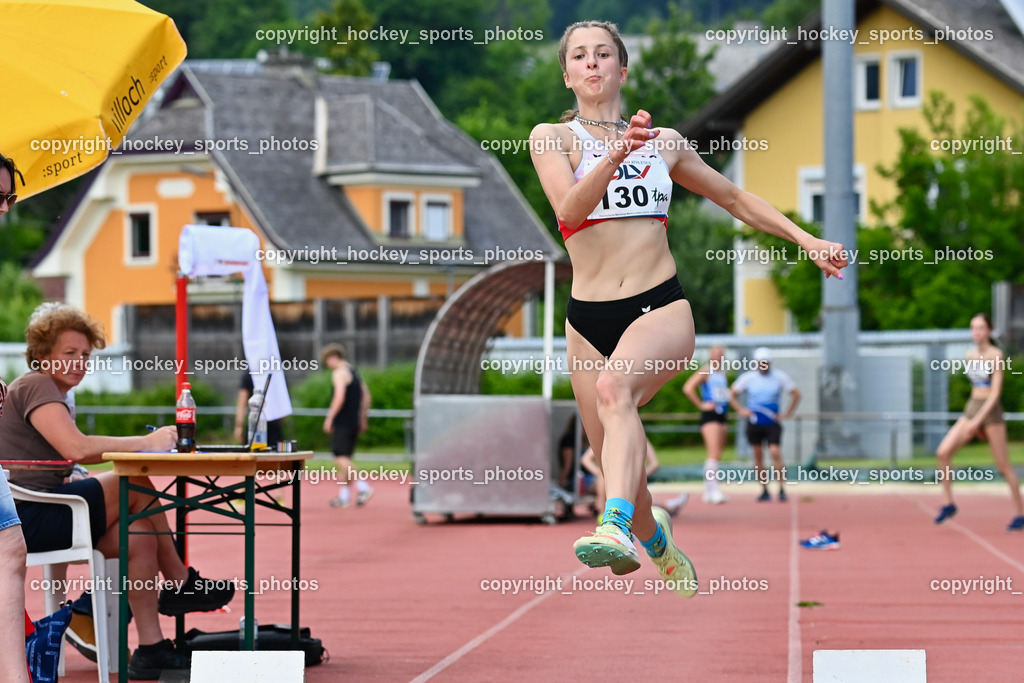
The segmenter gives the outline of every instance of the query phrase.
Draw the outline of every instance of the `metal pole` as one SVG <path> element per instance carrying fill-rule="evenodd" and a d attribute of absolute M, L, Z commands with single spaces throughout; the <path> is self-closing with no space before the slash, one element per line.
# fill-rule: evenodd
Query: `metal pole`
<path fill-rule="evenodd" d="M 857 239 L 855 219 L 853 164 L 853 48 L 849 40 L 827 40 L 822 44 L 824 91 L 824 154 L 825 168 L 824 231 L 826 239 L 841 243 L 847 250 L 856 249 Z M 856 412 L 860 408 L 857 382 L 858 364 L 857 334 L 859 330 L 858 281 L 856 264 L 844 270 L 844 280 L 824 279 L 822 309 L 824 324 L 823 368 L 821 390 L 821 410 L 825 412 Z M 831 421 L 821 441 L 828 455 L 860 455 L 860 446 L 856 430 L 847 429 L 843 420 Z M 851 30 L 855 28 L 854 0 L 823 0 L 822 29 Z"/>
<path fill-rule="evenodd" d="M 188 277 L 179 271 L 176 282 L 176 358 L 180 369 L 176 376 L 176 395 L 180 393 L 182 385 L 187 381 L 186 371 L 188 364 L 188 335 L 189 331 L 188 318 L 188 298 L 187 291 Z"/>
<path fill-rule="evenodd" d="M 555 265 L 554 260 L 545 260 L 544 309 L 543 333 L 544 337 L 544 351 L 542 385 L 542 396 L 549 401 L 552 397 L 552 387 L 553 381 L 551 363 L 553 355 L 553 324 Z"/>

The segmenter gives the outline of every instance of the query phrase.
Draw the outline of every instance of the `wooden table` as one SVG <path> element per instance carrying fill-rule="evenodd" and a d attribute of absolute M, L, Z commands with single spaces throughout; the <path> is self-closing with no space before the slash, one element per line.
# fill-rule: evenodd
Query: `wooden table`
<path fill-rule="evenodd" d="M 120 540 L 119 575 L 127 577 L 129 526 L 136 520 L 171 511 L 175 512 L 175 541 L 183 557 L 185 534 L 210 532 L 189 531 L 186 517 L 190 511 L 203 510 L 240 522 L 245 539 L 245 621 L 243 647 L 250 650 L 254 649 L 254 617 L 255 569 L 254 565 L 255 509 L 258 505 L 283 513 L 289 518 L 292 531 L 292 568 L 291 634 L 293 646 L 298 644 L 299 620 L 300 479 L 304 461 L 314 456 L 310 450 L 292 453 L 263 452 L 209 453 L 144 452 L 140 453 L 104 453 L 103 460 L 113 462 L 113 473 L 119 477 L 120 523 Z M 119 628 L 119 682 L 127 682 L 128 646 L 128 600 L 120 601 Z M 154 497 L 153 504 L 133 515 L 128 508 L 129 492 L 133 490 Z M 162 490 L 146 487 L 130 481 L 128 477 L 147 477 L 170 476 L 175 479 Z M 280 502 L 269 492 L 290 485 L 292 489 L 291 508 Z M 184 617 L 176 617 L 176 638 L 181 642 L 184 636 Z M 244 509 L 240 510 L 232 501 L 244 496 Z M 198 486 L 198 491 L 189 495 L 187 484 Z M 221 477 L 241 478 L 222 485 Z"/>

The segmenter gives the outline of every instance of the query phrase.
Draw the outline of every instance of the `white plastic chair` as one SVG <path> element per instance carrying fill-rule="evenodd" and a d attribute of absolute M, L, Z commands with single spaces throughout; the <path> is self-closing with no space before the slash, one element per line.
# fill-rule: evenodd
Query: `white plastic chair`
<path fill-rule="evenodd" d="M 92 600 L 99 681 L 109 683 L 109 673 L 118 673 L 118 606 L 119 594 L 116 590 L 119 572 L 117 559 L 106 559 L 92 544 L 88 503 L 81 496 L 39 492 L 23 488 L 11 483 L 10 487 L 14 500 L 19 501 L 66 505 L 72 509 L 72 544 L 70 548 L 43 552 L 28 552 L 26 566 L 43 566 L 44 578 L 51 587 L 65 585 L 64 581 L 68 564 L 88 563 L 90 575 L 93 580 Z M 45 614 L 55 613 L 66 598 L 64 592 L 50 589 L 45 594 Z M 63 643 L 58 674 L 65 675 Z"/>

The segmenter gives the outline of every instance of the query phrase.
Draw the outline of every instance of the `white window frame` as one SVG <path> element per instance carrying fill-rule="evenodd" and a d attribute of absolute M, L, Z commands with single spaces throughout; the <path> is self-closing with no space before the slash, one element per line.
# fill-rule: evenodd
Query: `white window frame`
<path fill-rule="evenodd" d="M 801 167 L 798 172 L 798 201 L 799 213 L 802 219 L 807 222 L 813 222 L 813 197 L 819 194 L 823 196 L 825 187 L 825 175 L 824 168 L 820 166 Z M 863 164 L 854 164 L 854 190 L 859 198 L 855 220 L 861 223 L 865 222 L 867 203 L 865 168 Z"/>
<path fill-rule="evenodd" d="M 125 265 L 134 266 L 149 266 L 154 265 L 159 261 L 158 244 L 158 238 L 157 208 L 154 204 L 127 206 L 124 211 L 124 252 L 123 256 Z M 150 252 L 148 256 L 134 256 L 133 251 L 134 236 L 132 215 L 145 214 L 149 216 Z"/>
<path fill-rule="evenodd" d="M 451 240 L 454 233 L 452 203 L 452 199 L 450 195 L 437 194 L 423 194 L 420 200 L 420 214 L 422 217 L 422 237 L 426 240 L 432 242 L 445 242 Z M 428 234 L 429 226 L 429 219 L 428 206 L 431 204 L 443 204 L 447 211 L 447 222 L 444 228 L 445 235 L 440 238 L 434 238 Z"/>
<path fill-rule="evenodd" d="M 854 93 L 855 109 L 862 111 L 872 111 L 881 109 L 883 96 L 885 91 L 881 56 L 875 52 L 870 54 L 860 54 L 855 56 Z M 867 81 L 866 70 L 869 65 L 875 65 L 878 70 L 879 85 L 878 100 L 868 100 L 866 96 Z"/>
<path fill-rule="evenodd" d="M 385 191 L 383 194 L 383 204 L 382 215 L 383 219 L 382 232 L 385 237 L 398 240 L 414 238 L 418 233 L 418 227 L 416 218 L 417 208 L 416 198 L 413 193 L 403 192 Z M 397 237 L 392 235 L 390 231 L 391 225 L 391 201 L 402 201 L 408 203 L 409 207 L 409 216 L 408 237 Z"/>
<path fill-rule="evenodd" d="M 894 109 L 903 108 L 913 108 L 920 107 L 922 102 L 923 78 L 923 57 L 920 50 L 908 50 L 906 51 L 893 51 L 888 54 L 886 73 L 889 86 L 890 107 Z M 899 60 L 913 58 L 916 64 L 916 75 L 917 91 L 915 95 L 911 97 L 901 96 L 901 70 L 898 65 Z"/>

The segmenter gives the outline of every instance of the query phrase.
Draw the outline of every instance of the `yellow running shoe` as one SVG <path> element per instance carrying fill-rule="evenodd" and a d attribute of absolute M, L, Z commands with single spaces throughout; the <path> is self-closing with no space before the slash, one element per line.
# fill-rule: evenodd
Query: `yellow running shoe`
<path fill-rule="evenodd" d="M 639 556 L 635 547 L 630 538 L 617 526 L 613 524 L 604 524 L 597 527 L 595 532 L 576 541 L 573 547 L 576 555 L 585 565 L 596 568 L 608 566 L 615 575 L 623 575 L 637 570 L 640 566 Z"/>
<path fill-rule="evenodd" d="M 677 548 L 672 535 L 672 522 L 668 512 L 658 506 L 652 506 L 652 512 L 656 521 L 662 529 L 666 542 L 666 548 L 662 555 L 651 558 L 667 586 L 680 595 L 688 598 L 694 596 L 698 590 L 698 582 L 696 572 L 692 562 Z"/>

